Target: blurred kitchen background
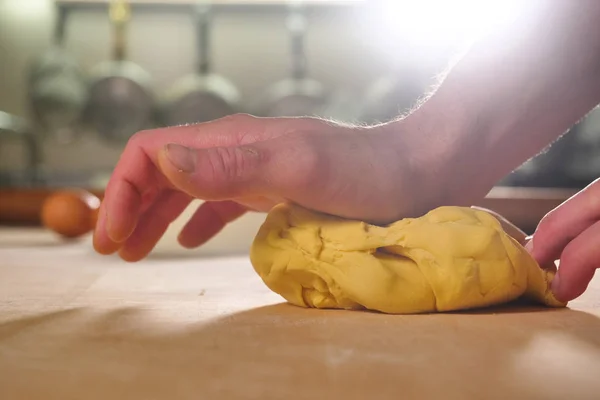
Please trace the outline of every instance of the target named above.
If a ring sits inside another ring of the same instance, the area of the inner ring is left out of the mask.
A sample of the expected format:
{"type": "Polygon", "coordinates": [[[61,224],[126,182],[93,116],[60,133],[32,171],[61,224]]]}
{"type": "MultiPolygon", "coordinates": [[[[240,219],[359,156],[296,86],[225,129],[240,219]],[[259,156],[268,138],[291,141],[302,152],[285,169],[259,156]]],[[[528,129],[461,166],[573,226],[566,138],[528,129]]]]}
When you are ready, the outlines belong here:
{"type": "MultiPolygon", "coordinates": [[[[83,187],[101,191],[129,136],[141,128],[207,120],[238,111],[261,115],[314,115],[352,123],[369,123],[388,120],[409,108],[435,82],[435,78],[465,45],[487,29],[506,28],[521,9],[519,1],[430,0],[356,1],[250,1],[136,0],[131,2],[102,0],[0,0],[0,189],[83,187]]],[[[499,186],[579,189],[600,175],[600,111],[591,114],[551,148],[499,182],[499,186]]],[[[237,247],[244,249],[261,217],[256,217],[247,228],[249,238],[237,247]]],[[[225,233],[224,243],[234,240],[225,233]]],[[[240,233],[240,224],[231,235],[240,233]]]]}

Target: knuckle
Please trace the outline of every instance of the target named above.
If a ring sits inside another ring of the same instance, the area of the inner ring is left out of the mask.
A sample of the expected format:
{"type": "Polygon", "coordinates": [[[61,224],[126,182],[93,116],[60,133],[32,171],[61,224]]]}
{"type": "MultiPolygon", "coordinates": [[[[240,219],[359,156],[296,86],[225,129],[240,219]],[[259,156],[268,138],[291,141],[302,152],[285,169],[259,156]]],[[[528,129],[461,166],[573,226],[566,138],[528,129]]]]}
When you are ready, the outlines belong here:
{"type": "Polygon", "coordinates": [[[227,123],[237,124],[238,123],[247,123],[251,121],[256,119],[257,118],[251,115],[252,114],[244,113],[235,113],[223,117],[219,120],[222,122],[227,123]]]}
{"type": "Polygon", "coordinates": [[[259,154],[256,149],[249,147],[217,147],[210,151],[208,160],[211,167],[213,182],[224,184],[240,181],[245,176],[249,174],[256,166],[259,160],[259,154]]]}
{"type": "Polygon", "coordinates": [[[536,231],[536,235],[543,235],[552,234],[559,228],[560,220],[560,213],[556,211],[559,209],[554,209],[546,214],[539,222],[538,227],[536,231]]]}
{"type": "Polygon", "coordinates": [[[232,118],[236,120],[240,120],[244,121],[248,120],[252,120],[256,119],[256,117],[248,113],[244,113],[240,112],[238,113],[232,114],[232,118]]]}
{"type": "Polygon", "coordinates": [[[570,245],[565,248],[562,252],[560,256],[560,264],[569,266],[572,265],[579,265],[581,262],[581,253],[577,247],[570,245]]]}
{"type": "Polygon", "coordinates": [[[218,127],[224,135],[228,136],[227,143],[235,143],[236,145],[240,145],[253,142],[257,140],[256,130],[258,118],[249,114],[243,113],[237,113],[235,114],[230,114],[215,121],[215,125],[212,127],[218,127]]]}
{"type": "Polygon", "coordinates": [[[123,154],[129,157],[137,157],[141,155],[147,157],[144,149],[146,144],[148,140],[152,134],[152,130],[142,130],[144,131],[139,131],[132,135],[128,140],[125,147],[123,154]]]}
{"type": "Polygon", "coordinates": [[[209,170],[211,174],[211,181],[216,183],[218,182],[229,181],[229,177],[232,169],[230,165],[230,154],[226,147],[217,147],[212,149],[206,154],[208,155],[207,160],[209,166],[209,170]]]}
{"type": "Polygon", "coordinates": [[[593,210],[596,212],[600,212],[600,182],[596,181],[589,186],[589,188],[579,193],[579,195],[584,196],[587,204],[585,205],[588,210],[593,210]]]}
{"type": "Polygon", "coordinates": [[[143,130],[137,132],[130,137],[127,144],[128,148],[130,146],[137,147],[150,135],[151,131],[149,130],[143,130]]]}

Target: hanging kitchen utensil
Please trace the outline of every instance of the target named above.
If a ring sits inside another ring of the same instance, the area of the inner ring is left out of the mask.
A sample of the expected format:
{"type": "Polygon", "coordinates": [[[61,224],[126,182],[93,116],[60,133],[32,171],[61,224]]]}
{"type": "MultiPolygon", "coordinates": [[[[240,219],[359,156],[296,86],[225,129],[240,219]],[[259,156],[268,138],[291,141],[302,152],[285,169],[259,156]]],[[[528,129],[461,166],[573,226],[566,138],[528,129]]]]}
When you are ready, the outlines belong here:
{"type": "Polygon", "coordinates": [[[34,61],[29,74],[28,87],[28,97],[30,110],[35,131],[41,135],[52,137],[61,143],[67,143],[73,141],[81,131],[80,126],[82,114],[87,100],[88,90],[88,83],[85,75],[76,60],[69,55],[64,45],[65,40],[68,11],[66,7],[57,6],[58,16],[53,36],[53,42],[51,48],[38,59],[34,61]]]}
{"type": "Polygon", "coordinates": [[[288,116],[318,116],[327,105],[329,95],[321,83],[307,76],[307,64],[304,41],[306,32],[306,19],[303,5],[301,1],[289,1],[288,6],[289,14],[287,20],[287,29],[290,33],[292,62],[292,77],[276,83],[267,90],[265,101],[260,104],[258,115],[273,117],[288,116]]]}
{"type": "Polygon", "coordinates": [[[113,28],[113,60],[99,65],[93,73],[94,78],[91,84],[89,100],[85,114],[86,123],[102,138],[110,142],[121,144],[126,141],[135,133],[141,130],[148,129],[154,125],[155,107],[150,74],[138,65],[126,59],[126,29],[131,16],[131,10],[128,1],[114,0],[109,4],[109,13],[111,24],[113,28]]]}
{"type": "Polygon", "coordinates": [[[211,22],[210,5],[205,2],[199,2],[196,7],[195,17],[197,49],[198,53],[197,68],[196,72],[181,79],[167,94],[162,107],[161,116],[162,123],[168,126],[204,122],[223,117],[237,112],[241,96],[237,88],[227,78],[211,72],[210,39],[211,22]]]}

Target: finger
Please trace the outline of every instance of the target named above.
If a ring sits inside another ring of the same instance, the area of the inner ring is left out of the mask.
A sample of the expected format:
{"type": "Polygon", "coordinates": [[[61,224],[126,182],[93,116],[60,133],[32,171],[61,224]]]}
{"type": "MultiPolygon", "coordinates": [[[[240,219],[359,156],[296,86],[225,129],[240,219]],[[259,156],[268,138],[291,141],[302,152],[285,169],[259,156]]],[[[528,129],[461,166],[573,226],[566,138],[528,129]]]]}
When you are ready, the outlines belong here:
{"type": "Polygon", "coordinates": [[[139,215],[143,214],[154,202],[158,189],[147,191],[143,196],[135,197],[137,192],[131,192],[126,190],[117,191],[115,197],[117,200],[116,210],[121,212],[123,216],[117,212],[112,215],[113,220],[109,220],[107,210],[106,201],[102,202],[101,206],[96,215],[96,222],[94,230],[94,246],[97,251],[102,254],[113,254],[129,236],[133,231],[138,219],[139,215]],[[115,232],[113,221],[115,220],[124,222],[120,226],[116,227],[117,231],[115,232]],[[112,234],[109,234],[108,225],[113,227],[112,234]],[[119,207],[119,202],[125,202],[125,207],[119,207]],[[127,201],[128,195],[135,196],[127,201]]]}
{"type": "Polygon", "coordinates": [[[94,250],[101,254],[105,255],[109,255],[114,253],[121,247],[120,243],[115,242],[108,237],[106,227],[107,220],[104,216],[106,208],[102,202],[98,214],[98,219],[94,230],[93,241],[94,250]]]}
{"type": "Polygon", "coordinates": [[[304,190],[308,184],[316,185],[324,171],[319,170],[317,149],[309,144],[302,135],[280,137],[267,141],[240,146],[199,149],[186,147],[176,144],[168,144],[160,153],[158,160],[159,167],[163,175],[177,188],[197,198],[216,201],[247,197],[270,195],[288,195],[299,190],[304,190]]]}
{"type": "Polygon", "coordinates": [[[563,250],[568,243],[600,219],[600,180],[597,180],[576,194],[546,215],[540,222],[533,236],[529,250],[536,260],[541,264],[545,264],[550,263],[559,258],[563,250]]]}
{"type": "Polygon", "coordinates": [[[195,248],[205,243],[217,234],[229,223],[246,213],[247,209],[243,206],[232,201],[225,201],[221,202],[208,202],[202,203],[191,218],[184,227],[178,237],[179,244],[187,248],[195,248]]]}
{"type": "Polygon", "coordinates": [[[552,283],[552,290],[558,299],[564,301],[569,301],[581,295],[586,289],[593,277],[596,269],[600,266],[600,247],[598,244],[598,238],[600,238],[600,222],[596,222],[569,243],[564,249],[560,258],[560,262],[558,271],[552,283]]]}
{"type": "Polygon", "coordinates": [[[123,244],[119,250],[119,254],[122,259],[130,262],[139,261],[148,255],[152,250],[168,228],[171,222],[177,218],[184,210],[192,199],[187,195],[183,193],[175,191],[163,191],[141,217],[134,231],[123,244]]]}
{"type": "Polygon", "coordinates": [[[146,207],[154,202],[154,198],[160,190],[161,183],[157,178],[156,168],[148,158],[138,149],[129,151],[128,156],[123,158],[120,162],[120,169],[116,170],[107,186],[102,204],[102,210],[95,230],[96,242],[101,246],[100,251],[110,248],[114,248],[116,244],[124,242],[134,230],[139,217],[146,207]],[[126,168],[126,172],[121,172],[126,168]]]}

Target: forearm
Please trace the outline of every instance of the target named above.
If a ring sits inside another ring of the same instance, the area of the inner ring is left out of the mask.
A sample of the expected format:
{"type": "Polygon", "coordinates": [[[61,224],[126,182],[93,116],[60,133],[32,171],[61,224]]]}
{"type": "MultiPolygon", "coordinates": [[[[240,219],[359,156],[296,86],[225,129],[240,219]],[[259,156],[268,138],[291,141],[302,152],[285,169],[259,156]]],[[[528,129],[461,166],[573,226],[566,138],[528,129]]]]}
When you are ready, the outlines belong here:
{"type": "Polygon", "coordinates": [[[433,157],[454,166],[464,179],[474,184],[480,181],[482,188],[496,182],[556,139],[600,102],[600,2],[593,0],[575,1],[543,1],[535,10],[535,14],[524,17],[511,33],[504,32],[492,35],[477,43],[456,63],[434,94],[406,119],[392,124],[400,127],[403,123],[416,124],[422,134],[421,143],[433,157]]]}

